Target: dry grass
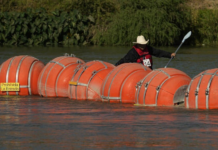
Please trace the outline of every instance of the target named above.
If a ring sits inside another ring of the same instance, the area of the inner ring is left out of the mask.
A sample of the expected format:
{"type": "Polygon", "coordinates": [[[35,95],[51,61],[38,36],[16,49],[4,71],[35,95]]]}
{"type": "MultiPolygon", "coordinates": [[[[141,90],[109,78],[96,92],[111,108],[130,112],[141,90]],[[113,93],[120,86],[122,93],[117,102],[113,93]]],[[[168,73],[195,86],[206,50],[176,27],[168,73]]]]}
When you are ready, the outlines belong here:
{"type": "Polygon", "coordinates": [[[188,0],[187,5],[193,9],[206,9],[204,8],[209,9],[218,9],[218,0],[188,0]]]}

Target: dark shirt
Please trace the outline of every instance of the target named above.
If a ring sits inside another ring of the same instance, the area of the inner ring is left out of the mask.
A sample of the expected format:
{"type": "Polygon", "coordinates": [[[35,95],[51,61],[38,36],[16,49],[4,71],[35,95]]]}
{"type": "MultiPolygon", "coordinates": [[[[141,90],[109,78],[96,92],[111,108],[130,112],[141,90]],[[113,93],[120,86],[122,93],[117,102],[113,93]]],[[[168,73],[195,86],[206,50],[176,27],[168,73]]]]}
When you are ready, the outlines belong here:
{"type": "MultiPolygon", "coordinates": [[[[140,57],[140,56],[134,48],[132,48],[128,53],[115,64],[115,66],[117,66],[123,63],[126,63],[137,62],[137,61],[140,57]]],[[[156,49],[148,45],[146,45],[150,54],[153,56],[160,57],[171,58],[171,53],[167,52],[162,50],[156,49]]]]}

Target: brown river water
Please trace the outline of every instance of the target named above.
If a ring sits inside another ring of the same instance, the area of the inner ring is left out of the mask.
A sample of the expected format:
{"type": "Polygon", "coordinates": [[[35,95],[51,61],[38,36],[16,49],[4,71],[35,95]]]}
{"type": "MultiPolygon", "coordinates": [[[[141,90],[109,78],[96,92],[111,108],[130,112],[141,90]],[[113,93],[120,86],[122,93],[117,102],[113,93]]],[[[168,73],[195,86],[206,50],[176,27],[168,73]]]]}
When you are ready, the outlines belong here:
{"type": "MultiPolygon", "coordinates": [[[[91,101],[85,101],[71,100],[67,98],[48,98],[36,96],[0,96],[0,149],[20,149],[24,150],[37,149],[115,149],[119,150],[134,149],[218,149],[218,110],[199,110],[187,109],[183,107],[138,107],[133,105],[115,104],[91,101]]],[[[94,46],[92,47],[0,47],[0,64],[11,57],[19,55],[29,55],[37,58],[46,64],[54,58],[62,55],[65,53],[74,54],[85,61],[100,60],[115,64],[131,47],[100,47],[94,46]]],[[[178,69],[188,74],[191,78],[205,70],[218,67],[218,47],[189,47],[183,46],[178,52],[177,57],[167,66],[178,69]]],[[[164,58],[154,58],[154,69],[165,67],[169,59],[164,58]]],[[[161,47],[161,49],[171,52],[175,51],[177,47],[161,47]]]]}

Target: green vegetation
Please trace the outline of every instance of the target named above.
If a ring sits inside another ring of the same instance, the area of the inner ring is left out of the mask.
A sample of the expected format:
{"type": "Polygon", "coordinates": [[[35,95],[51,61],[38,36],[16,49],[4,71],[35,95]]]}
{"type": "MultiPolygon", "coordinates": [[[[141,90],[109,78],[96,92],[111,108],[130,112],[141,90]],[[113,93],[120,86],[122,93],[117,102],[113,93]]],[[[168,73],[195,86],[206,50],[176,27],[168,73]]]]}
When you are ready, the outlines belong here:
{"type": "Polygon", "coordinates": [[[191,39],[189,40],[189,44],[216,44],[218,40],[217,32],[218,28],[218,13],[216,9],[194,9],[190,7],[191,1],[196,2],[193,0],[159,0],[157,1],[145,0],[65,0],[0,0],[0,8],[2,13],[0,13],[0,44],[11,44],[15,45],[24,44],[45,44],[74,44],[74,45],[87,43],[97,45],[132,45],[132,42],[136,40],[137,35],[143,34],[149,40],[151,45],[171,45],[178,44],[183,36],[190,30],[193,32],[191,39]]]}
{"type": "Polygon", "coordinates": [[[193,32],[195,33],[192,38],[194,43],[197,44],[207,44],[205,45],[214,44],[218,44],[218,10],[216,9],[202,9],[198,10],[193,10],[192,13],[192,17],[191,24],[193,32]]]}
{"type": "Polygon", "coordinates": [[[88,17],[84,16],[76,10],[69,13],[63,11],[56,10],[50,14],[46,12],[46,10],[41,8],[36,10],[28,9],[24,12],[16,13],[18,12],[8,12],[0,13],[0,43],[4,45],[37,45],[41,44],[45,45],[56,44],[61,44],[65,45],[70,44],[77,45],[87,43],[88,37],[89,26],[94,22],[94,18],[90,16],[88,17]]]}
{"type": "Polygon", "coordinates": [[[184,0],[166,0],[156,1],[142,0],[136,1],[130,0],[128,1],[124,0],[120,0],[121,4],[119,13],[115,14],[112,21],[107,25],[105,30],[99,31],[99,29],[97,33],[94,37],[93,40],[95,44],[119,45],[123,45],[132,44],[132,42],[136,40],[137,35],[143,34],[147,39],[150,39],[150,44],[155,45],[171,45],[175,43],[182,33],[186,30],[187,24],[186,19],[187,13],[180,6],[184,0]]]}

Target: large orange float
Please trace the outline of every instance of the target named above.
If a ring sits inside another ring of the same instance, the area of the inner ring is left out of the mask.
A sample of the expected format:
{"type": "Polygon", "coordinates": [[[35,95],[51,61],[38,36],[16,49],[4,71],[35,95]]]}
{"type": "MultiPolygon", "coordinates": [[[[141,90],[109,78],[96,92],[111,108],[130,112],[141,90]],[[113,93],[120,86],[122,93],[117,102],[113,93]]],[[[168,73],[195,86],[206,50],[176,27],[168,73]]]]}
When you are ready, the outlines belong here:
{"type": "Polygon", "coordinates": [[[133,103],[135,102],[134,97],[135,99],[136,86],[137,82],[138,82],[142,79],[150,72],[151,72],[151,69],[142,65],[143,64],[135,63],[125,63],[118,66],[110,72],[103,82],[101,89],[101,93],[102,101],[106,101],[114,103],[133,103]]]}
{"type": "Polygon", "coordinates": [[[19,56],[17,56],[13,57],[2,63],[0,71],[0,83],[19,83],[20,90],[15,92],[16,91],[0,91],[0,95],[38,95],[37,85],[37,81],[40,73],[44,66],[44,65],[42,62],[35,58],[31,56],[23,55],[19,56]]]}
{"type": "Polygon", "coordinates": [[[76,57],[66,56],[60,56],[47,63],[43,70],[41,72],[38,79],[38,90],[40,95],[46,97],[67,97],[68,95],[68,84],[71,78],[74,73],[75,68],[79,65],[85,63],[84,61],[76,57]]]}
{"type": "Polygon", "coordinates": [[[207,70],[199,74],[192,79],[187,89],[185,104],[186,108],[205,109],[217,109],[218,107],[218,68],[213,69],[207,70]]]}
{"type": "Polygon", "coordinates": [[[96,61],[91,61],[84,64],[80,67],[78,67],[69,84],[69,88],[68,97],[72,99],[83,100],[101,100],[100,93],[101,86],[105,77],[107,76],[109,72],[115,68],[115,66],[109,63],[101,61],[95,60],[96,61]]]}
{"type": "Polygon", "coordinates": [[[190,83],[191,79],[188,75],[181,71],[173,68],[161,68],[152,71],[137,84],[137,91],[135,96],[136,104],[136,105],[147,106],[172,106],[176,104],[183,103],[185,98],[185,93],[189,83],[190,83]]]}

